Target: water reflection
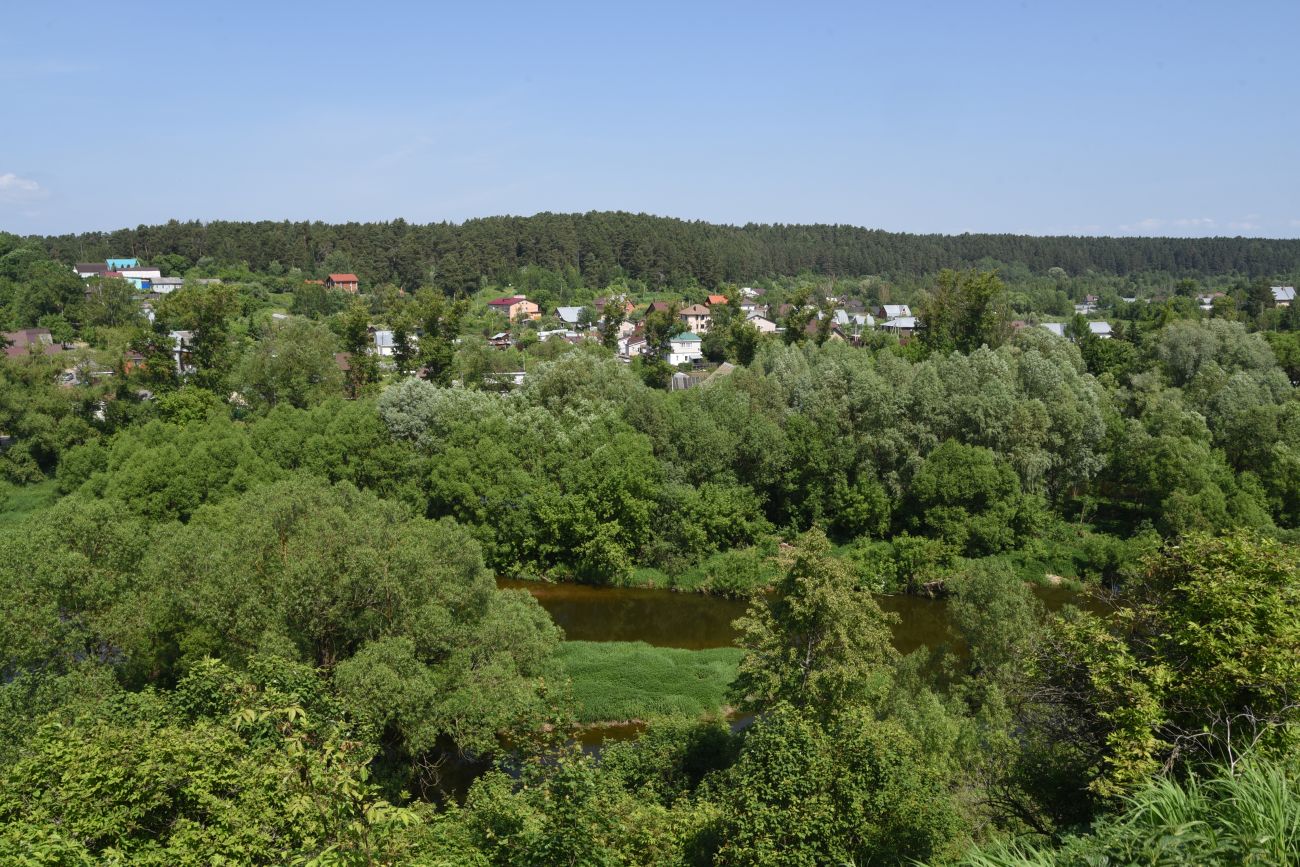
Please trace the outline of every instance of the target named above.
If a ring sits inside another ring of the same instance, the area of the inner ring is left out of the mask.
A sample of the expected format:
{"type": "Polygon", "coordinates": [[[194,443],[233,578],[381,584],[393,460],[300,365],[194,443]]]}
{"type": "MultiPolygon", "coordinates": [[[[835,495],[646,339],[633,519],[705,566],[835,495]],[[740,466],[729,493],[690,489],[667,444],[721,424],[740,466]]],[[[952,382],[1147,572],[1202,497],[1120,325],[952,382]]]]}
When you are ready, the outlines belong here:
{"type": "MultiPolygon", "coordinates": [[[[738,600],[658,589],[621,588],[568,584],[551,584],[500,579],[499,587],[527,589],[565,632],[567,639],[593,641],[643,641],[654,646],[699,649],[733,646],[737,635],[731,623],[745,612],[746,604],[738,600]]],[[[881,595],[876,597],[882,609],[900,616],[893,630],[896,649],[905,654],[924,646],[933,647],[954,642],[948,606],[945,600],[906,595],[881,595]]],[[[1057,610],[1068,603],[1100,612],[1102,603],[1062,587],[1035,587],[1034,593],[1048,610],[1057,610]]]]}

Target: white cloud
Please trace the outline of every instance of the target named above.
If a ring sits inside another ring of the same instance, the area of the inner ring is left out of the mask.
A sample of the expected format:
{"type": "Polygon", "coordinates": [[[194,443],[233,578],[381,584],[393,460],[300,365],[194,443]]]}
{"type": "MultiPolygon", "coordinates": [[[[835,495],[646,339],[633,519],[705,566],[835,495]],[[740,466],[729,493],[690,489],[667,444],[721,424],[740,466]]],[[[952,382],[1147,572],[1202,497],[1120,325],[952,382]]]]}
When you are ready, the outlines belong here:
{"type": "Polygon", "coordinates": [[[9,172],[0,174],[0,201],[14,203],[34,201],[46,197],[46,192],[37,181],[9,172]]]}

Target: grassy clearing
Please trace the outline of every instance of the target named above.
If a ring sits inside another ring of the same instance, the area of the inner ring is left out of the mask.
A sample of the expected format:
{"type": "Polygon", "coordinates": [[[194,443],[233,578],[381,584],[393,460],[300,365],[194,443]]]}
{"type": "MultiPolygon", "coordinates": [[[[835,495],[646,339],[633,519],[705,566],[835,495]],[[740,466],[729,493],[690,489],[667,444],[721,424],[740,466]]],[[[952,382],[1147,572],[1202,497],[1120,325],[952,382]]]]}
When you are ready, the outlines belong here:
{"type": "Polygon", "coordinates": [[[604,642],[566,641],[560,647],[559,658],[571,680],[581,722],[618,721],[676,714],[699,716],[718,712],[724,707],[727,687],[735,676],[742,651],[731,648],[700,650],[655,647],[643,642],[604,642]]]}
{"type": "Polygon", "coordinates": [[[0,481],[0,529],[15,526],[31,513],[50,506],[59,498],[56,481],[51,479],[39,483],[22,486],[16,486],[0,481]]]}

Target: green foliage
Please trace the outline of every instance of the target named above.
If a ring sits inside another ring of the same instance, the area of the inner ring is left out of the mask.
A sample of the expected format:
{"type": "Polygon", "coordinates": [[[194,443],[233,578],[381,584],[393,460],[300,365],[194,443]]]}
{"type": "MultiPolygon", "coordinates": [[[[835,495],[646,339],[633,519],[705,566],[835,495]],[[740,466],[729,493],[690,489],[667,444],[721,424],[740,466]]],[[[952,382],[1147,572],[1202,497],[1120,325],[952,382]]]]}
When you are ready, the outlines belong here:
{"type": "Polygon", "coordinates": [[[802,535],[783,563],[784,571],[770,594],[755,596],[745,617],[736,622],[742,636],[737,642],[746,650],[731,692],[740,708],[761,710],[782,702],[826,716],[834,714],[838,709],[870,698],[880,685],[881,670],[896,658],[889,626],[895,618],[882,612],[870,593],[859,588],[855,575],[843,562],[831,556],[826,538],[819,530],[802,535]]]}
{"type": "Polygon", "coordinates": [[[345,864],[395,864],[407,859],[406,830],[422,821],[418,813],[383,802],[367,776],[368,747],[353,738],[337,717],[305,711],[300,698],[266,677],[275,664],[246,679],[209,660],[181,685],[176,697],[150,694],[82,700],[34,725],[0,782],[0,854],[8,863],[80,863],[184,864],[220,861],[267,865],[309,860],[345,864]],[[196,703],[183,696],[214,691],[223,698],[196,703]]]}
{"type": "Polygon", "coordinates": [[[716,833],[717,849],[712,862],[735,865],[810,865],[834,863],[904,863],[951,853],[962,834],[961,822],[939,766],[906,729],[894,723],[877,721],[868,711],[849,711],[828,729],[783,703],[772,708],[747,734],[738,762],[729,769],[716,833]]]}
{"type": "Polygon", "coordinates": [[[294,318],[281,322],[273,322],[269,330],[244,357],[235,376],[237,387],[246,399],[254,404],[269,407],[285,404],[305,409],[342,393],[343,376],[335,360],[336,342],[334,335],[324,327],[309,320],[294,318]]]}
{"type": "Polygon", "coordinates": [[[585,723],[647,719],[677,714],[693,717],[718,713],[725,704],[729,685],[735,677],[742,651],[730,648],[691,650],[650,646],[644,643],[566,641],[560,645],[557,660],[571,681],[578,720],[585,723]]]}
{"type": "Polygon", "coordinates": [[[920,338],[931,352],[949,352],[954,350],[969,353],[983,346],[995,348],[1004,342],[1008,333],[1010,319],[1005,286],[995,271],[979,271],[959,272],[944,268],[938,275],[935,289],[928,293],[919,308],[920,338]]]}
{"type": "Polygon", "coordinates": [[[1035,867],[1040,864],[1061,867],[1090,867],[1097,864],[1157,864],[1175,867],[1228,867],[1232,865],[1275,865],[1300,863],[1300,770],[1293,759],[1279,761],[1256,757],[1203,778],[1194,776],[1186,781],[1158,780],[1125,799],[1120,811],[1094,825],[1089,833],[1069,836],[1054,846],[1030,843],[992,845],[973,850],[956,863],[969,867],[1035,867]]]}
{"type": "Polygon", "coordinates": [[[989,450],[948,440],[928,455],[913,479],[910,492],[911,510],[918,528],[973,556],[992,554],[1012,548],[1020,541],[1035,534],[1040,521],[1041,506],[1032,499],[1022,495],[1016,474],[1008,463],[1001,461],[989,450]]]}

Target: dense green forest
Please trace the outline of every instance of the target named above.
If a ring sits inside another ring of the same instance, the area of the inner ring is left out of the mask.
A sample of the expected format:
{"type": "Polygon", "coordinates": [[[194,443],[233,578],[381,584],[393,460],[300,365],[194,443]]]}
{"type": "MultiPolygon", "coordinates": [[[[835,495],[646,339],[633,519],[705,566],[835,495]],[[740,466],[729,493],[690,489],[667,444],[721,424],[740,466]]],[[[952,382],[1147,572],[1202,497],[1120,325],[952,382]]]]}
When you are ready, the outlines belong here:
{"type": "Polygon", "coordinates": [[[0,359],[0,857],[16,864],[1100,864],[1286,864],[1300,860],[1300,305],[1280,303],[1270,289],[1300,271],[1300,241],[901,236],[836,227],[720,227],[620,214],[487,219],[453,225],[179,224],[112,234],[28,240],[0,234],[0,325],[48,330],[51,343],[0,359]],[[695,649],[568,639],[527,586],[672,587],[745,604],[734,648],[695,649]],[[661,355],[619,358],[612,326],[541,340],[562,303],[594,310],[597,298],[623,297],[657,348],[682,330],[672,306],[721,292],[699,371],[672,369],[661,355]],[[880,594],[932,596],[952,625],[945,639],[904,655],[880,594]],[[121,279],[78,279],[69,263],[131,254],[187,281],[176,292],[146,299],[121,279]],[[901,301],[914,305],[920,325],[911,340],[876,329],[844,339],[829,327],[836,309],[901,301]],[[784,330],[764,335],[736,311],[737,280],[757,284],[784,330]],[[484,301],[523,290],[543,306],[539,321],[508,321],[484,301]],[[311,283],[318,275],[354,269],[363,279],[359,296],[311,283]],[[625,726],[598,750],[581,748],[596,723],[625,726]],[[1072,588],[1074,604],[1048,611],[1040,587],[1072,588]],[[699,374],[691,388],[669,389],[670,373],[699,374]],[[376,353],[376,330],[392,335],[392,354],[376,353]]]}
{"type": "Polygon", "coordinates": [[[1300,240],[1067,237],[975,234],[959,235],[914,235],[836,225],[761,225],[729,226],[618,212],[478,218],[461,224],[353,223],[342,225],[301,222],[188,222],[43,238],[39,242],[52,255],[67,262],[131,255],[158,262],[174,256],[193,264],[205,259],[228,263],[244,262],[255,271],[296,268],[311,273],[353,271],[374,284],[391,283],[410,290],[431,281],[450,291],[476,285],[481,274],[500,281],[527,265],[577,274],[590,285],[602,286],[622,276],[655,286],[709,285],[810,272],[823,275],[923,275],[945,268],[971,267],[988,260],[1021,264],[1040,274],[1056,267],[1073,274],[1093,271],[1111,276],[1158,270],[1179,276],[1238,274],[1247,277],[1300,272],[1300,240]]]}

